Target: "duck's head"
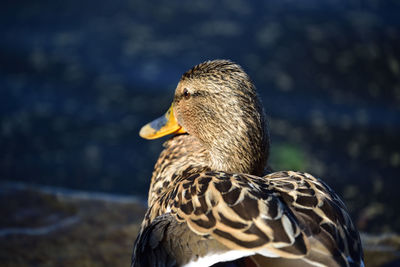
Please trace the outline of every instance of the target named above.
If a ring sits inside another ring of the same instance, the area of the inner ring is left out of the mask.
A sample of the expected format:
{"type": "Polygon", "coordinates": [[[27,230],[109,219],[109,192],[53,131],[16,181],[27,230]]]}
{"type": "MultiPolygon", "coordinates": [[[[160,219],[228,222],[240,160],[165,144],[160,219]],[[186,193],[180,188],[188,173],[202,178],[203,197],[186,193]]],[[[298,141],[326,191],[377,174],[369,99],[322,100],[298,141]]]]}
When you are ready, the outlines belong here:
{"type": "Polygon", "coordinates": [[[263,108],[257,95],[253,84],[248,76],[239,65],[227,60],[215,60],[202,63],[184,73],[176,89],[173,103],[167,113],[162,117],[144,126],[140,132],[140,136],[147,139],[154,139],[169,134],[187,133],[197,138],[202,145],[209,152],[209,167],[214,170],[230,172],[248,173],[261,175],[265,167],[268,156],[269,140],[263,108]]]}

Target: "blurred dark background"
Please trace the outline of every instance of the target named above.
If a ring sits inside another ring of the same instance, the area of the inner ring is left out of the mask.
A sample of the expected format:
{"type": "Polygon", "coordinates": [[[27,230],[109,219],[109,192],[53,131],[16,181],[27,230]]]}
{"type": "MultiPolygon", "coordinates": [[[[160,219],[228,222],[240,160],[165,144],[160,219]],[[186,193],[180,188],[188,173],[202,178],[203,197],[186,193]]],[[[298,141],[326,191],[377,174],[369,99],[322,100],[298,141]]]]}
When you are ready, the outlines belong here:
{"type": "Polygon", "coordinates": [[[252,78],[258,89],[269,117],[272,139],[271,165],[277,170],[290,169],[306,171],[320,177],[343,197],[360,230],[372,232],[400,231],[399,179],[400,153],[400,3],[396,1],[347,1],[341,0],[281,1],[250,1],[240,0],[218,1],[144,1],[115,0],[61,1],[1,1],[0,17],[0,180],[139,196],[145,199],[153,166],[165,140],[144,141],[137,134],[142,125],[164,113],[171,102],[175,87],[182,73],[202,61],[219,58],[230,59],[242,65],[252,78]]]}

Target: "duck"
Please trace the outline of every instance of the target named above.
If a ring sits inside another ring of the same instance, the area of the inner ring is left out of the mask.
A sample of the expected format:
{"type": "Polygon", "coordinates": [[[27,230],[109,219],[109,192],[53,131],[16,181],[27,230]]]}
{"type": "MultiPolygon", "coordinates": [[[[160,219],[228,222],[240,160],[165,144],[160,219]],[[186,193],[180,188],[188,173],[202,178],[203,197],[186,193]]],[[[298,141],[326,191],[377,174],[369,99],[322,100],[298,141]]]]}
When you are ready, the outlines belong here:
{"type": "Polygon", "coordinates": [[[139,133],[141,137],[151,140],[165,136],[172,136],[165,143],[153,170],[148,196],[148,207],[133,248],[131,267],[150,266],[301,266],[364,266],[362,246],[358,232],[342,200],[326,183],[310,174],[296,171],[282,171],[272,172],[268,166],[270,140],[265,112],[253,82],[240,65],[228,60],[211,60],[198,64],[183,74],[176,88],[172,104],[165,115],[143,126],[139,133]]]}

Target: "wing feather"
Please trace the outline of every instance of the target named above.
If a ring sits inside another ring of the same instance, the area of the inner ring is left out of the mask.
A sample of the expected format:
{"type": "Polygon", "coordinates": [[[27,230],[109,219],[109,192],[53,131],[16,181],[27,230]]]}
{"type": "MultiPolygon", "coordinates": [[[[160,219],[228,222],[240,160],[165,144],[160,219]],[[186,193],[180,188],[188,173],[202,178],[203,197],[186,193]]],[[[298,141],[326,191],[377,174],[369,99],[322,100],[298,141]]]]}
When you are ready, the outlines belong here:
{"type": "Polygon", "coordinates": [[[179,185],[178,193],[171,204],[171,213],[177,215],[177,221],[186,222],[191,230],[200,235],[209,235],[231,249],[238,250],[261,251],[269,251],[268,254],[281,257],[294,258],[302,257],[307,253],[308,242],[295,217],[278,196],[269,189],[263,178],[248,175],[213,172],[205,172],[193,181],[183,180],[179,185]],[[188,191],[197,193],[188,195],[188,191]],[[293,247],[291,250],[283,248],[293,247]]]}
{"type": "Polygon", "coordinates": [[[206,170],[199,172],[191,172],[176,179],[175,186],[157,199],[148,211],[141,229],[146,229],[154,224],[154,220],[165,213],[169,214],[168,220],[174,220],[170,225],[180,228],[184,228],[191,232],[196,242],[206,245],[210,241],[215,250],[229,250],[242,251],[249,254],[253,253],[267,257],[279,257],[289,259],[298,259],[311,265],[320,266],[357,266],[362,265],[362,251],[358,234],[342,201],[328,186],[318,179],[306,173],[292,172],[278,172],[262,177],[243,174],[232,174],[206,170]]]}

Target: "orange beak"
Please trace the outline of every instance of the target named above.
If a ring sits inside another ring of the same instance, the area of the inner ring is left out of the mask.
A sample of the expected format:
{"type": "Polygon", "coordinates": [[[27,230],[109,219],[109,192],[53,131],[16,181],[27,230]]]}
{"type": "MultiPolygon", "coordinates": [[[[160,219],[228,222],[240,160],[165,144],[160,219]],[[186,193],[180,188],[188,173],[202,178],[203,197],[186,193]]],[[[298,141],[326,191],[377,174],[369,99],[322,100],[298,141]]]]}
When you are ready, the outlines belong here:
{"type": "Polygon", "coordinates": [[[162,116],[143,126],[138,134],[143,138],[151,140],[151,139],[155,139],[171,134],[186,133],[186,131],[183,127],[179,125],[174,115],[173,108],[173,103],[166,113],[162,116]]]}

